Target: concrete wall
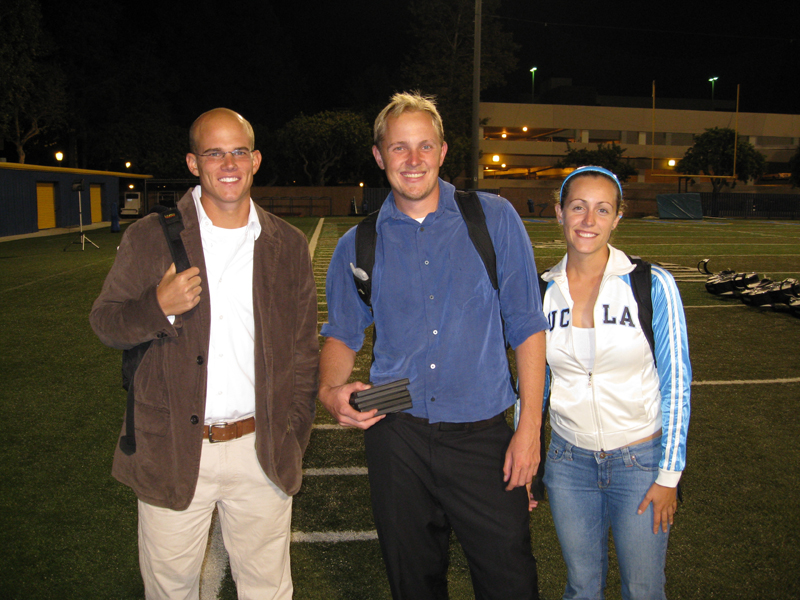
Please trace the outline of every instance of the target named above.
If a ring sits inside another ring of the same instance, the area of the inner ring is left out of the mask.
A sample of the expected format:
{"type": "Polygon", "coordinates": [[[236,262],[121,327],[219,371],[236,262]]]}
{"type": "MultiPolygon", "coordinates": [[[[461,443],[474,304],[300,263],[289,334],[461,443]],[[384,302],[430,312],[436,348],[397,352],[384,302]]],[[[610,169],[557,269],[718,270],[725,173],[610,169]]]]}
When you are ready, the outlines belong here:
{"type": "Polygon", "coordinates": [[[681,159],[691,144],[691,135],[703,133],[707,128],[718,127],[737,129],[740,135],[752,143],[766,158],[768,162],[786,163],[792,155],[800,142],[800,115],[741,113],[703,111],[585,106],[491,103],[481,103],[480,116],[488,128],[509,128],[509,139],[485,139],[481,141],[481,165],[493,166],[491,155],[499,154],[505,164],[521,167],[541,167],[551,165],[566,154],[567,143],[559,141],[531,141],[519,139],[522,126],[540,130],[565,131],[577,141],[569,145],[574,149],[596,149],[595,136],[618,138],[620,144],[639,169],[649,168],[651,159],[655,159],[655,168],[668,168],[666,162],[670,159],[681,159]],[[651,134],[655,128],[655,145],[651,134]]]}

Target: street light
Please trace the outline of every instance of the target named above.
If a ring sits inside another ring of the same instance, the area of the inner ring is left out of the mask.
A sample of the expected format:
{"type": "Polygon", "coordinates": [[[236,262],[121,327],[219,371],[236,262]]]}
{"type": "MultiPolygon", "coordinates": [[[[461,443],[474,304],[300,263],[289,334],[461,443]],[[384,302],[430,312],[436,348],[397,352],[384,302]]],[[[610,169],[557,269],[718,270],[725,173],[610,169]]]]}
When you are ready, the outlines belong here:
{"type": "Polygon", "coordinates": [[[532,74],[532,103],[536,102],[535,101],[535,89],[534,85],[535,81],[535,73],[537,69],[535,66],[530,69],[530,71],[532,74]]]}
{"type": "Polygon", "coordinates": [[[714,93],[715,83],[717,79],[718,81],[718,77],[713,77],[708,80],[712,85],[712,91],[711,98],[712,102],[711,103],[712,107],[712,111],[714,111],[714,93]]]}
{"type": "Polygon", "coordinates": [[[56,159],[59,163],[60,164],[64,157],[64,154],[61,152],[59,151],[55,153],[55,157],[56,159]]]}

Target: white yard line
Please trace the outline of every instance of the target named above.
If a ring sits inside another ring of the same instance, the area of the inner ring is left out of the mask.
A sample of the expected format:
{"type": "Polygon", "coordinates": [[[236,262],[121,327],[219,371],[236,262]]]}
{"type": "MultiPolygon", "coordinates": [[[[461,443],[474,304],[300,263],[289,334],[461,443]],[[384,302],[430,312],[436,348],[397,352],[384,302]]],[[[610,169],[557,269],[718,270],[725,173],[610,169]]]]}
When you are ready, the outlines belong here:
{"type": "Polygon", "coordinates": [[[684,306],[684,309],[698,309],[721,308],[745,308],[748,306],[742,303],[734,304],[725,305],[690,305],[684,306]]]}
{"type": "Polygon", "coordinates": [[[317,468],[303,469],[303,476],[346,476],[367,475],[368,471],[366,467],[345,467],[343,468],[317,468]]]}
{"type": "Polygon", "coordinates": [[[349,531],[327,532],[292,532],[292,543],[306,542],[315,543],[332,543],[356,541],[369,541],[378,539],[377,532],[373,530],[371,531],[349,531]]]}
{"type": "Polygon", "coordinates": [[[795,378],[770,379],[758,380],[722,380],[716,381],[712,380],[706,381],[693,381],[691,386],[708,385],[754,385],[769,384],[792,383],[800,383],[800,377],[795,378]]]}
{"type": "Polygon", "coordinates": [[[112,261],[114,257],[108,257],[103,259],[85,264],[78,267],[50,275],[34,280],[12,287],[0,290],[0,293],[3,293],[15,290],[51,279],[58,278],[73,272],[102,263],[112,261]]]}

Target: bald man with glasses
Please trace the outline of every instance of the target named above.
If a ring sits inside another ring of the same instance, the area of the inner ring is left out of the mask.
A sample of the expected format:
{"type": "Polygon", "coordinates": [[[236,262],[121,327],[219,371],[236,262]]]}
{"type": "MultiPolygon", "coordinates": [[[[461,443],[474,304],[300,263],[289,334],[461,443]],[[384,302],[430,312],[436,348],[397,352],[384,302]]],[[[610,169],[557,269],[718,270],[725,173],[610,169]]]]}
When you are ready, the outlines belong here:
{"type": "Polygon", "coordinates": [[[140,564],[147,599],[199,599],[199,580],[213,509],[217,507],[239,599],[287,599],[293,597],[289,558],[292,497],[301,486],[301,463],[314,417],[318,362],[316,290],[306,238],[302,233],[254,204],[249,195],[261,159],[250,124],[236,112],[217,108],[198,117],[190,131],[190,151],[186,157],[188,168],[201,182],[177,203],[185,228],[180,234],[192,267],[178,274],[157,215],[150,215],[127,228],[116,258],[89,319],[100,340],[113,348],[128,349],[148,341],[152,342],[134,377],[135,452],[123,443],[116,448],[112,476],[133,489],[138,499],[140,564]]]}

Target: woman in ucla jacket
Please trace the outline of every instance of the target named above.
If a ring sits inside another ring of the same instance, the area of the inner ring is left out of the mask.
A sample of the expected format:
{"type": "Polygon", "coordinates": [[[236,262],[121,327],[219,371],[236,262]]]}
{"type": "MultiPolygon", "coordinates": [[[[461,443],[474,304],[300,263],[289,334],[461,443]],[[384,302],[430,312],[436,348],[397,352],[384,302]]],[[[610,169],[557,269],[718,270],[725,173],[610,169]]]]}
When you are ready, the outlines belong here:
{"type": "Polygon", "coordinates": [[[606,581],[609,527],[613,534],[620,569],[623,600],[664,599],[665,565],[668,534],[677,505],[677,486],[685,464],[691,376],[685,320],[679,292],[672,276],[660,267],[652,266],[653,350],[643,332],[630,279],[634,266],[624,253],[607,244],[622,215],[622,189],[615,175],[603,168],[590,166],[575,170],[563,183],[556,212],[566,239],[567,255],[542,278],[548,282],[543,305],[551,326],[547,332],[547,359],[550,370],[550,418],[552,434],[544,480],[568,573],[564,599],[602,599],[606,581]]]}

